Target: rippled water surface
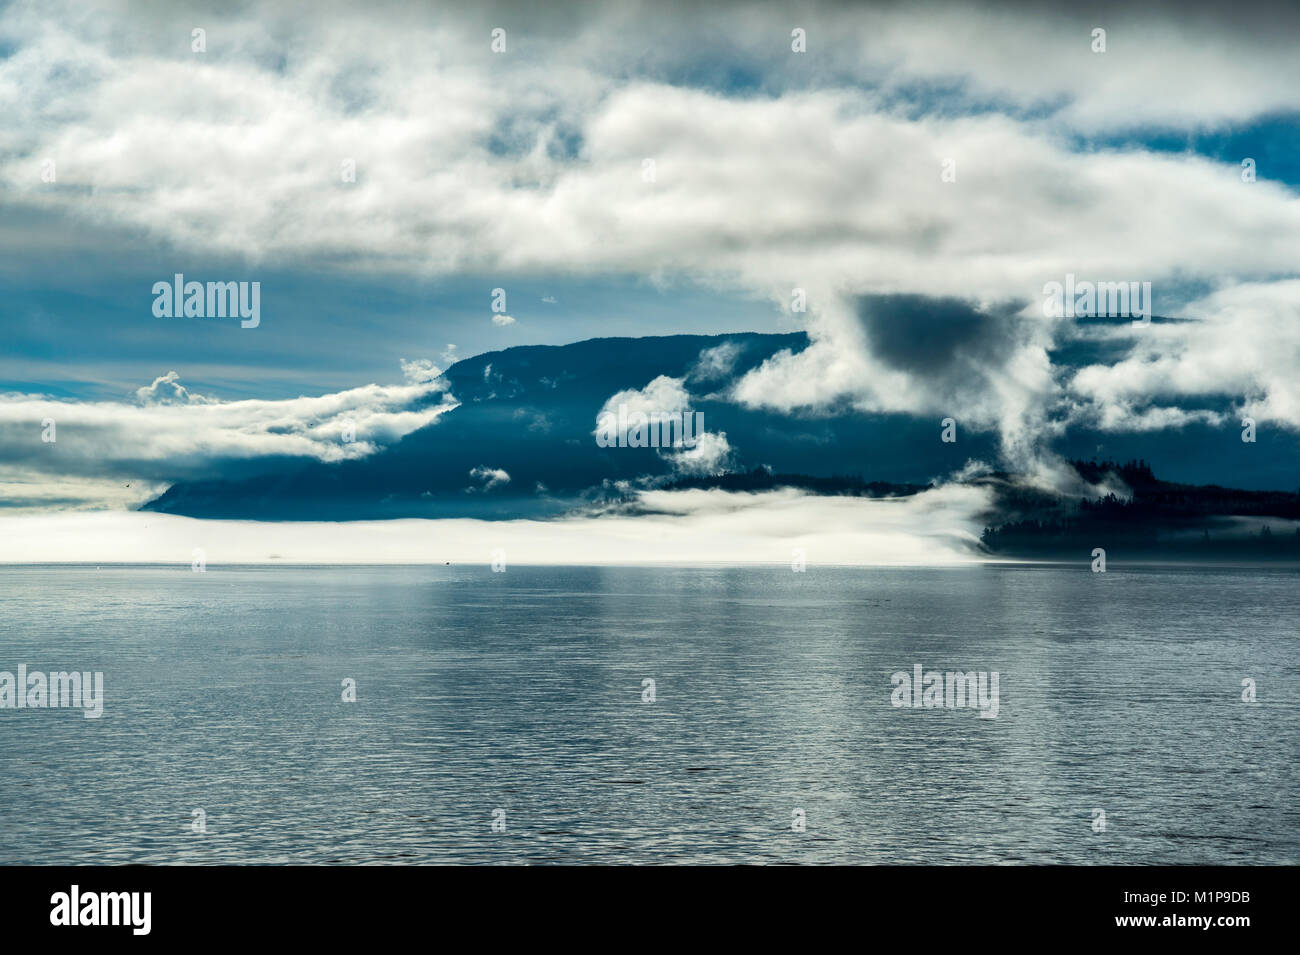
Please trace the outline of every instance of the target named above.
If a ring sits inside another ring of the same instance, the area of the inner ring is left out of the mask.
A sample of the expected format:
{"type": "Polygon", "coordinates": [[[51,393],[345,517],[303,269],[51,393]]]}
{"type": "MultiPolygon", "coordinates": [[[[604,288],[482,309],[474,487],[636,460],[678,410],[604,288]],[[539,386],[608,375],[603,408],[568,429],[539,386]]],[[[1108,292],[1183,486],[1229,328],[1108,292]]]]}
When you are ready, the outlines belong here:
{"type": "Polygon", "coordinates": [[[106,708],[97,721],[70,710],[0,709],[0,861],[34,863],[738,862],[823,863],[1300,863],[1300,811],[1297,807],[1298,574],[1281,569],[1118,569],[1096,575],[1079,567],[998,566],[951,569],[650,569],[431,567],[304,568],[0,567],[0,670],[103,670],[106,708]],[[938,670],[999,671],[1000,715],[982,720],[973,709],[895,709],[889,675],[917,664],[938,670]],[[193,809],[206,811],[207,835],[191,832],[193,809]],[[1242,702],[1244,678],[1257,681],[1258,703],[1242,702]],[[341,701],[343,679],[356,680],[358,702],[341,701]],[[1105,809],[1107,831],[1093,832],[1093,809],[1105,809]],[[492,831],[493,810],[505,809],[506,832],[492,831]],[[793,810],[805,810],[807,831],[792,831],[793,810]],[[655,680],[655,702],[642,702],[643,680],[655,680]]]}

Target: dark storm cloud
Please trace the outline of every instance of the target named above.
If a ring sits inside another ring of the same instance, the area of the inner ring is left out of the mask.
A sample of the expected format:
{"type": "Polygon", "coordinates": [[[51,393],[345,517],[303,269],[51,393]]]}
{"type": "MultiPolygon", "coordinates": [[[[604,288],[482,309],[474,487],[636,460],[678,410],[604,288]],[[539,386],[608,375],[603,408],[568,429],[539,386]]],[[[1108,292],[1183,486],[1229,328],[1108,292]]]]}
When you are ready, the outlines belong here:
{"type": "Polygon", "coordinates": [[[934,297],[910,294],[863,295],[856,300],[856,313],[868,335],[876,356],[896,370],[927,375],[942,374],[957,366],[972,362],[986,368],[1003,364],[1020,338],[1021,319],[1016,316],[1025,307],[1021,302],[1003,303],[981,311],[975,304],[953,297],[934,297]]]}

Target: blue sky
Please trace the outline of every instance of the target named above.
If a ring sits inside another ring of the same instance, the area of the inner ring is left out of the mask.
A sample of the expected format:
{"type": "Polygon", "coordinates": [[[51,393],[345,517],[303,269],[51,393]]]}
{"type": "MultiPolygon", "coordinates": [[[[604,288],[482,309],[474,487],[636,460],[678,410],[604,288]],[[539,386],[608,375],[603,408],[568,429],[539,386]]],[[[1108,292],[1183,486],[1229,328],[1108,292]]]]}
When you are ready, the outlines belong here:
{"type": "Polygon", "coordinates": [[[89,250],[82,249],[77,224],[60,219],[47,226],[50,244],[38,250],[14,252],[0,278],[0,318],[6,330],[6,358],[0,366],[0,390],[93,400],[122,399],[171,369],[210,396],[224,398],[284,398],[342,390],[368,382],[402,382],[401,360],[428,359],[445,368],[448,354],[459,358],[518,345],[561,344],[595,337],[792,330],[796,323],[769,301],[704,286],[687,279],[660,284],[638,275],[575,277],[460,275],[437,277],[340,273],[319,268],[258,268],[228,257],[178,256],[175,251],[138,241],[89,250]],[[263,324],[247,331],[233,322],[155,318],[151,313],[155,281],[171,281],[175,269],[195,281],[260,281],[263,324]],[[493,324],[492,289],[504,287],[511,326],[493,324]]]}

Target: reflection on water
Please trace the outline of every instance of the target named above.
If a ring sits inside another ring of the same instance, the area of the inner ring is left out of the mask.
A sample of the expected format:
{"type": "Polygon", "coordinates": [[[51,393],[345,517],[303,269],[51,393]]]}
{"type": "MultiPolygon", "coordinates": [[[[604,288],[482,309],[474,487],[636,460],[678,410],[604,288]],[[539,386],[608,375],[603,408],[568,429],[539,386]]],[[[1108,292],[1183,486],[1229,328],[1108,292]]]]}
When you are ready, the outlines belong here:
{"type": "Polygon", "coordinates": [[[389,567],[349,568],[29,567],[0,569],[0,668],[104,670],[105,714],[95,721],[68,710],[0,710],[0,862],[377,863],[391,862],[1300,863],[1300,810],[1295,809],[1298,702],[1295,572],[1275,569],[1120,570],[1095,575],[1080,567],[974,567],[954,569],[712,569],[389,567]],[[892,707],[890,674],[913,668],[1000,673],[1000,712],[892,707]],[[1257,680],[1259,703],[1242,703],[1242,679],[1257,680]],[[206,811],[207,835],[191,832],[193,809],[206,811]],[[357,703],[341,701],[346,678],[356,679],[357,703]],[[1093,833],[1093,809],[1105,809],[1108,830],[1093,833]],[[505,809],[506,832],[493,832],[493,810],[505,809]],[[804,809],[807,831],[792,831],[793,810],[804,809]],[[655,702],[643,703],[644,680],[654,679],[655,702]]]}

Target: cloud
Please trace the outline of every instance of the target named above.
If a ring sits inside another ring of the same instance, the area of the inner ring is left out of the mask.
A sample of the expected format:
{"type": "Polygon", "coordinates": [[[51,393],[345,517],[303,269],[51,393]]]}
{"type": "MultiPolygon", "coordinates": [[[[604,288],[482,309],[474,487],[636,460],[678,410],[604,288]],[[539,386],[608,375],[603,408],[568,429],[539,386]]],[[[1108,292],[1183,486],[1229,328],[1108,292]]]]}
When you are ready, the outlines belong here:
{"type": "Polygon", "coordinates": [[[407,382],[413,384],[419,384],[433,381],[443,373],[440,368],[427,359],[416,359],[409,361],[405,359],[400,359],[401,369],[407,382]]]}
{"type": "Polygon", "coordinates": [[[505,327],[516,324],[516,319],[509,315],[497,313],[493,315],[491,320],[495,324],[502,327],[505,327]]]}
{"type": "Polygon", "coordinates": [[[1140,431],[1180,427],[1193,422],[1220,425],[1245,415],[1294,430],[1300,429],[1300,384],[1295,373],[1300,364],[1300,279],[1275,282],[1239,284],[1224,288],[1190,304],[1184,312],[1193,322],[1173,325],[1157,323],[1134,329],[1120,329],[1111,334],[1132,342],[1127,357],[1110,365],[1091,364],[1077,370],[1068,381],[1068,392],[1073,403],[1071,421],[1110,431],[1140,431]],[[1208,398],[1222,399],[1221,409],[1184,410],[1179,402],[1208,398]]]}
{"type": "Polygon", "coordinates": [[[131,510],[158,496],[168,488],[166,482],[133,480],[128,481],[50,473],[32,468],[0,467],[0,514],[34,514],[52,511],[131,510]]]}
{"type": "Polygon", "coordinates": [[[479,487],[469,487],[465,489],[467,493],[486,492],[509,483],[511,479],[509,474],[505,470],[498,468],[491,468],[483,466],[476,466],[470,470],[469,475],[475,480],[481,482],[479,487]]]}
{"type": "Polygon", "coordinates": [[[617,414],[621,406],[625,408],[628,415],[636,413],[650,414],[683,412],[689,408],[691,398],[684,386],[684,379],[659,375],[641,389],[627,389],[617,392],[606,400],[600,412],[617,414]]]}
{"type": "Polygon", "coordinates": [[[696,438],[695,446],[675,451],[660,451],[661,456],[668,460],[676,472],[687,476],[715,474],[724,471],[730,460],[732,451],[725,432],[705,432],[696,438]]]}
{"type": "Polygon", "coordinates": [[[923,374],[931,381],[938,375],[968,374],[971,370],[1000,365],[1021,338],[1016,317],[1024,303],[983,309],[956,298],[936,298],[917,295],[874,295],[857,299],[857,312],[873,351],[885,364],[902,371],[923,374]]]}
{"type": "Polygon", "coordinates": [[[516,38],[530,55],[483,55],[478,18],[446,12],[434,24],[394,6],[305,20],[251,8],[211,29],[208,54],[189,51],[190,11],[171,11],[130,44],[92,16],[16,3],[4,18],[15,52],[0,63],[0,107],[11,120],[0,135],[0,175],[21,202],[64,209],[89,221],[135,228],[184,248],[269,262],[432,274],[478,270],[654,273],[706,277],[785,299],[795,283],[821,293],[910,292],[1022,298],[1067,270],[1161,280],[1177,270],[1212,275],[1290,271],[1300,215],[1294,195],[1267,180],[1244,186],[1234,164],[1137,150],[1075,149],[1069,133],[1094,115],[1131,117],[1137,102],[1170,122],[1199,123],[1278,109],[1289,101],[1284,77],[1300,75],[1283,39],[1233,22],[1187,23],[1177,32],[1117,9],[1107,54],[1088,51],[1091,16],[1062,11],[1034,18],[942,5],[930,16],[889,8],[870,14],[827,7],[811,27],[815,53],[772,57],[772,36],[788,37],[787,14],[717,14],[740,57],[773,84],[772,95],[757,97],[663,82],[681,57],[700,55],[693,16],[660,16],[627,4],[516,38]],[[980,95],[1006,98],[1026,110],[1064,101],[1051,120],[1027,119],[1020,110],[990,111],[980,95]],[[897,97],[920,81],[948,83],[959,92],[899,106],[897,97]],[[634,23],[676,39],[646,61],[644,35],[617,32],[634,23]],[[55,189],[37,175],[43,155],[63,159],[55,189]],[[649,187],[639,174],[644,157],[655,157],[658,176],[649,187]],[[347,157],[357,162],[357,182],[342,182],[338,164],[347,157]],[[941,162],[955,159],[957,182],[940,181],[941,162]],[[794,82],[797,62],[813,69],[794,82]]]}
{"type": "Polygon", "coordinates": [[[142,404],[202,404],[209,403],[209,399],[189,391],[179,382],[179,372],[170,371],[165,375],[156,378],[151,385],[139,388],[136,392],[137,400],[142,404]]]}
{"type": "Polygon", "coordinates": [[[512,564],[762,564],[790,566],[794,549],[803,550],[810,572],[819,564],[952,564],[973,561],[982,513],[992,501],[988,489],[946,486],[908,498],[885,501],[848,497],[810,497],[788,489],[753,495],[718,491],[642,492],[643,506],[653,513],[641,516],[569,517],[552,521],[405,520],[336,523],[197,520],[152,512],[0,516],[0,562],[92,561],[175,562],[188,566],[194,546],[205,549],[208,573],[219,573],[226,564],[267,562],[274,553],[285,563],[484,563],[494,548],[503,548],[512,564]]]}
{"type": "Polygon", "coordinates": [[[784,349],[734,383],[730,395],[743,406],[806,414],[848,408],[867,413],[909,413],[956,419],[961,428],[1000,431],[1008,449],[1029,430],[1039,431],[1040,409],[1056,388],[1047,351],[1052,339],[1052,322],[1024,314],[1013,305],[982,306],[953,298],[906,295],[867,295],[830,303],[820,314],[810,346],[797,354],[784,349]]]}
{"type": "Polygon", "coordinates": [[[734,342],[726,342],[701,351],[695,364],[687,375],[690,380],[706,382],[725,378],[731,374],[736,360],[741,352],[741,347],[734,342]]]}
{"type": "MultiPolygon", "coordinates": [[[[685,386],[685,379],[659,375],[641,389],[627,389],[617,392],[608,399],[597,416],[597,427],[592,434],[599,434],[601,417],[606,415],[606,428],[613,428],[615,422],[627,421],[634,415],[643,414],[652,422],[661,420],[660,416],[682,414],[684,418],[691,415],[691,396],[685,386]]],[[[707,475],[724,471],[732,458],[733,450],[724,432],[693,431],[691,445],[673,448],[657,447],[656,454],[670,464],[677,475],[707,475]]],[[[724,344],[701,353],[706,368],[716,367],[719,362],[725,360],[729,369],[733,355],[724,344]]],[[[605,438],[616,442],[617,436],[611,431],[605,438]]],[[[669,432],[673,438],[681,438],[677,433],[669,432]]]]}
{"type": "Polygon", "coordinates": [[[457,404],[438,384],[370,385],[330,394],[281,400],[220,401],[192,394],[172,371],[136,392],[140,403],[75,401],[28,394],[0,394],[0,483],[9,487],[12,501],[32,498],[31,484],[49,482],[65,488],[51,498],[73,505],[92,503],[110,506],[142,502],[153,491],[179,480],[227,477],[258,472],[293,459],[331,462],[363,458],[432,422],[457,404]],[[41,439],[46,419],[54,421],[53,443],[41,439]],[[122,494],[122,485],[131,483],[132,493],[122,494]]]}

